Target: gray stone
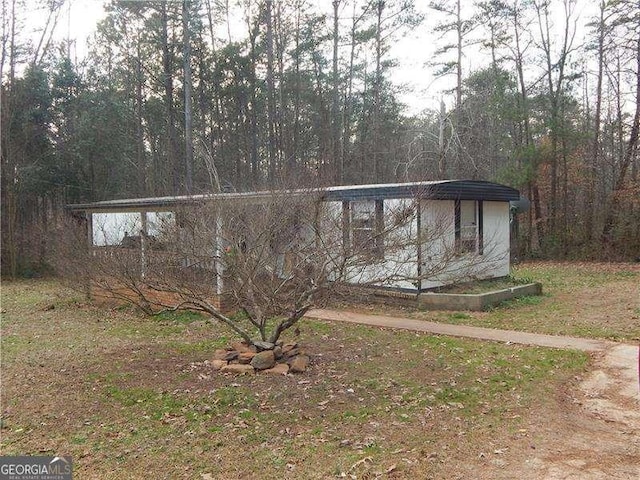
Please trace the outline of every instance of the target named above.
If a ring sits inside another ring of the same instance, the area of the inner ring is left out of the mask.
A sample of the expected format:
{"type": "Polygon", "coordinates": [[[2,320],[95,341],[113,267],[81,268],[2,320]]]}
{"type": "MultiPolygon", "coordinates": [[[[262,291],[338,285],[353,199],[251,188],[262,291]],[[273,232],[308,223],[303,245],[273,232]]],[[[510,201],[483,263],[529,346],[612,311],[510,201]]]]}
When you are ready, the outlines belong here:
{"type": "Polygon", "coordinates": [[[278,359],[282,358],[283,354],[282,353],[282,347],[278,345],[276,345],[273,350],[275,358],[278,359]]]}
{"type": "Polygon", "coordinates": [[[269,342],[261,341],[256,341],[258,342],[254,342],[254,344],[257,348],[257,349],[261,351],[266,350],[271,350],[273,349],[275,345],[273,343],[269,342]]]}
{"type": "Polygon", "coordinates": [[[275,358],[273,350],[266,350],[256,354],[251,361],[251,365],[258,370],[263,370],[272,368],[275,364],[275,358]]]}

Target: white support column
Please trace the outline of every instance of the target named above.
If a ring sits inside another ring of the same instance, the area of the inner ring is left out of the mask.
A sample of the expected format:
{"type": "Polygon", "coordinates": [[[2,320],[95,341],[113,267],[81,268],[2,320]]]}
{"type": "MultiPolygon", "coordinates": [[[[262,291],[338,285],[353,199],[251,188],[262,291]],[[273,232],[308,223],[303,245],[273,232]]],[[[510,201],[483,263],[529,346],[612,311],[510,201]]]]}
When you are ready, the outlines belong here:
{"type": "Polygon", "coordinates": [[[88,248],[92,250],[93,250],[93,217],[92,213],[86,211],[85,216],[87,228],[87,236],[88,248]]]}
{"type": "MultiPolygon", "coordinates": [[[[95,252],[93,242],[93,215],[89,212],[85,212],[85,216],[87,235],[87,246],[90,256],[95,256],[95,252]]],[[[86,275],[84,280],[85,296],[88,301],[92,300],[91,299],[91,281],[88,275],[86,275]]]]}
{"type": "Polygon", "coordinates": [[[223,282],[224,266],[222,259],[225,253],[222,243],[222,222],[219,215],[216,215],[214,236],[216,236],[215,241],[215,260],[216,282],[216,295],[222,295],[224,288],[223,282]]]}
{"type": "Polygon", "coordinates": [[[146,266],[147,260],[146,256],[147,242],[147,212],[143,211],[141,214],[141,229],[140,233],[141,247],[141,279],[144,279],[146,274],[147,264],[146,266]]]}

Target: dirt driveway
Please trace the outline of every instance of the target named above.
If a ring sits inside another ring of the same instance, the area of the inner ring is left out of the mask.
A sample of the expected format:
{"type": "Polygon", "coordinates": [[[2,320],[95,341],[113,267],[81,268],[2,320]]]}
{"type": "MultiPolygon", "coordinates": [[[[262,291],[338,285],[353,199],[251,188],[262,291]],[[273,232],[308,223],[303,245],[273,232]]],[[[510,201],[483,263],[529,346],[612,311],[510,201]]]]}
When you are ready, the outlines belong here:
{"type": "Polygon", "coordinates": [[[578,391],[568,392],[566,408],[561,411],[552,411],[550,417],[541,419],[530,426],[537,436],[536,449],[522,457],[522,463],[506,470],[494,478],[531,478],[569,480],[640,479],[640,403],[638,389],[638,346],[618,345],[598,355],[592,371],[580,384],[578,391]]]}

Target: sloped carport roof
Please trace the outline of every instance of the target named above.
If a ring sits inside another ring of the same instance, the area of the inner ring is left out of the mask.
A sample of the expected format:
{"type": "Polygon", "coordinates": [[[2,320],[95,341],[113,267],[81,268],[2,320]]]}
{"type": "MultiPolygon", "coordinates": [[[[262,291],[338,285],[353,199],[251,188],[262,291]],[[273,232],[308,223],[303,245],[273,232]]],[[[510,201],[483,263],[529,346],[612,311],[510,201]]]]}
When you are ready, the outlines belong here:
{"type": "Polygon", "coordinates": [[[174,196],[122,199],[68,205],[67,209],[72,211],[101,212],[152,210],[160,211],[169,210],[178,206],[195,205],[219,201],[248,201],[265,199],[275,194],[300,195],[317,195],[324,201],[374,200],[400,198],[425,198],[437,200],[477,200],[509,202],[520,199],[518,190],[496,183],[477,180],[442,180],[420,182],[385,184],[355,185],[289,190],[234,193],[220,193],[174,196]]]}

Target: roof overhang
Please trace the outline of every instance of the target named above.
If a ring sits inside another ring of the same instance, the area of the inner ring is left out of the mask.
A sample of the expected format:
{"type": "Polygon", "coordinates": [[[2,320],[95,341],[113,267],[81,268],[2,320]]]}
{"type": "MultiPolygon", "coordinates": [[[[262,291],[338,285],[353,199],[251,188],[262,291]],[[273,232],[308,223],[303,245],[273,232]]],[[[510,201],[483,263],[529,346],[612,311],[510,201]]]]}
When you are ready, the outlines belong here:
{"type": "Polygon", "coordinates": [[[506,202],[515,201],[520,198],[518,190],[497,183],[475,180],[443,180],[439,181],[385,184],[338,186],[321,188],[237,193],[224,193],[157,197],[111,200],[98,202],[67,205],[67,209],[73,211],[98,212],[154,211],[170,211],[180,207],[220,202],[260,202],[278,195],[297,196],[317,195],[323,201],[379,200],[401,198],[414,198],[440,200],[477,200],[506,202]]]}

